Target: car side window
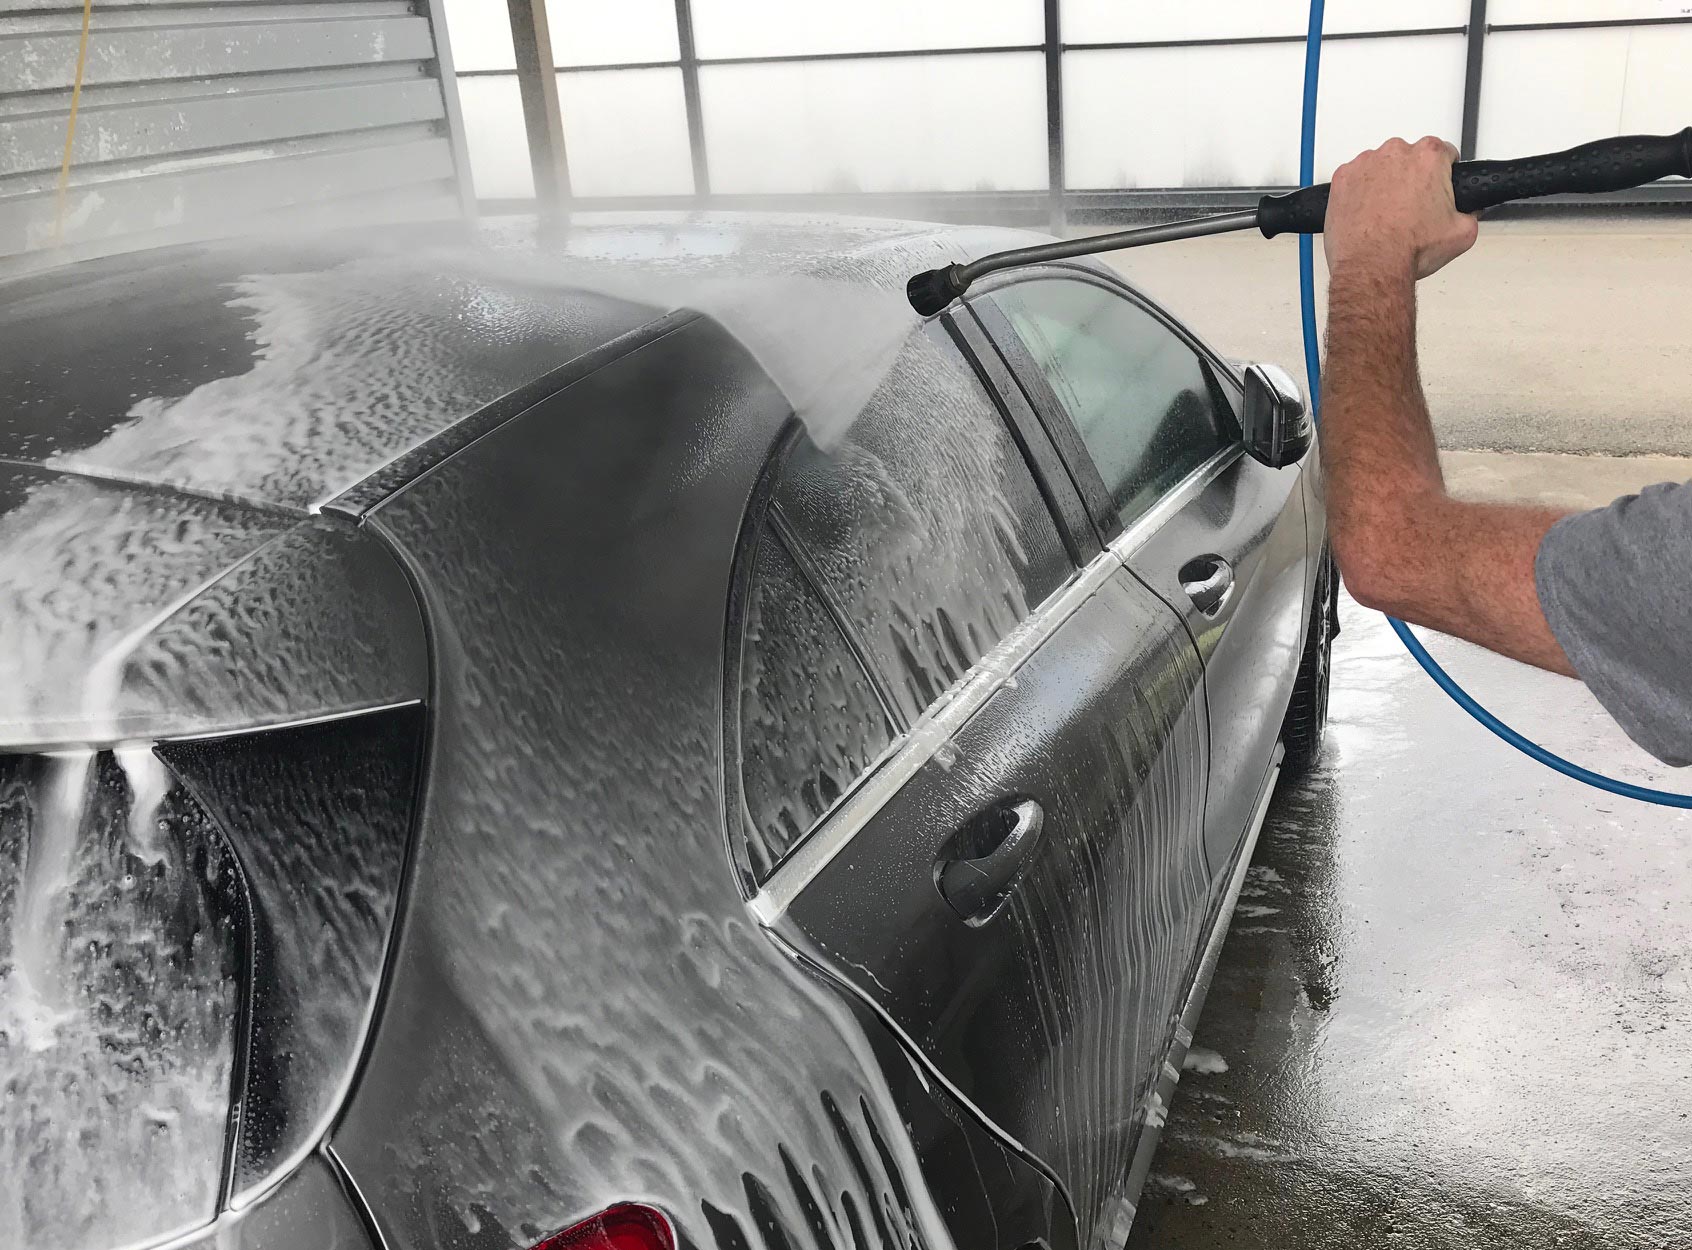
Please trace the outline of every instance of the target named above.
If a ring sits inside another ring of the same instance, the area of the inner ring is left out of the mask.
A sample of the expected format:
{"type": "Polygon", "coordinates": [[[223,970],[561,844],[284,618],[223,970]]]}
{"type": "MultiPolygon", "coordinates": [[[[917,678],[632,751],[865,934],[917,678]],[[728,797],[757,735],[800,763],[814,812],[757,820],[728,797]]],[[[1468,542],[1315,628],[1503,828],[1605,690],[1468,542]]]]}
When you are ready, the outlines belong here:
{"type": "Polygon", "coordinates": [[[759,532],[743,621],[739,678],[739,737],[741,784],[745,808],[742,837],[748,867],[760,882],[872,764],[893,738],[894,730],[868,676],[818,592],[802,572],[781,535],[767,522],[759,532]]]}
{"type": "Polygon", "coordinates": [[[740,614],[736,764],[742,810],[733,815],[747,870],[759,884],[921,715],[1074,571],[1067,547],[1003,414],[943,331],[932,325],[913,333],[860,410],[800,431],[775,459],[767,515],[755,523],[740,614]]]}
{"type": "Polygon", "coordinates": [[[1000,409],[940,326],[932,323],[912,335],[854,420],[800,440],[776,486],[774,503],[817,570],[820,582],[887,689],[896,714],[909,724],[965,674],[985,653],[1074,571],[1054,518],[1000,409]]]}
{"type": "Polygon", "coordinates": [[[1237,422],[1218,388],[1209,364],[1151,312],[1103,285],[1080,280],[1055,278],[1027,280],[994,292],[990,298],[1007,317],[1077,429],[1126,527],[1193,470],[1237,439],[1237,422]]]}

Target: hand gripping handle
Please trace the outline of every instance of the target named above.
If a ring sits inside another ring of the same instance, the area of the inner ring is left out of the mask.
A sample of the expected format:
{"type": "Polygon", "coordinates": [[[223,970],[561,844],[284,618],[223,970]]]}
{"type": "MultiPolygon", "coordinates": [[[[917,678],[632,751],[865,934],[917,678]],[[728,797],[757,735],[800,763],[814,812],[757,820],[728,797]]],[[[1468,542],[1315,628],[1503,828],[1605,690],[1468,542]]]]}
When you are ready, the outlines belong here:
{"type": "MultiPolygon", "coordinates": [[[[1453,166],[1453,182],[1457,209],[1470,213],[1514,200],[1565,193],[1592,193],[1622,190],[1670,176],[1692,177],[1692,131],[1690,127],[1676,134],[1664,136],[1624,136],[1591,142],[1562,152],[1507,160],[1459,162],[1453,166]]],[[[1325,183],[1282,195],[1263,197],[1258,206],[1258,226],[1267,239],[1285,233],[1316,234],[1323,230],[1330,185],[1325,183]]]]}

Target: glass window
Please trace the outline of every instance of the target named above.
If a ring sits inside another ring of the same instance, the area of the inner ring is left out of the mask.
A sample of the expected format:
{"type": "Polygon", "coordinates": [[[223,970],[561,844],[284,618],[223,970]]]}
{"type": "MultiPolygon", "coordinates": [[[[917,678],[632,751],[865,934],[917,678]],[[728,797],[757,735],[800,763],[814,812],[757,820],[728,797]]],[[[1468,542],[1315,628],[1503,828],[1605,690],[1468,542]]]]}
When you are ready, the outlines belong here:
{"type": "Polygon", "coordinates": [[[747,864],[761,882],[872,766],[895,738],[1070,575],[1073,567],[1051,514],[1001,413],[942,330],[930,325],[912,336],[847,428],[800,435],[778,470],[770,519],[759,532],[743,623],[739,685],[740,767],[744,804],[742,838],[747,864]]]}
{"type": "Polygon", "coordinates": [[[692,13],[699,53],[704,58],[728,58],[1039,45],[1045,35],[1041,5],[1023,0],[925,0],[917,5],[904,0],[855,0],[851,3],[820,3],[815,0],[692,0],[692,13]]]}
{"type": "Polygon", "coordinates": [[[870,766],[892,739],[893,729],[867,677],[831,615],[774,530],[766,525],[759,537],[744,624],[740,671],[740,764],[746,811],[741,832],[748,866],[761,881],[870,766]]]}
{"type": "Polygon", "coordinates": [[[741,194],[954,191],[1045,189],[1048,181],[1043,59],[1033,52],[702,66],[698,72],[713,191],[741,194]]]}
{"type": "Polygon", "coordinates": [[[1125,525],[1144,513],[1186,475],[1235,440],[1235,422],[1219,395],[1208,365],[1180,338],[1142,307],[1100,285],[1076,280],[1052,279],[1019,283],[991,296],[1011,322],[1074,423],[1125,525]]]}
{"type": "MultiPolygon", "coordinates": [[[[676,68],[560,72],[557,78],[572,194],[582,196],[620,196],[692,194],[694,185],[681,70],[676,68]]],[[[520,113],[516,128],[526,136],[520,113]]]]}
{"type": "Polygon", "coordinates": [[[896,713],[910,723],[1071,574],[1073,568],[1052,515],[1000,410],[942,329],[931,324],[910,337],[847,428],[799,440],[777,484],[775,502],[842,617],[887,687],[896,713]]]}
{"type": "MultiPolygon", "coordinates": [[[[1303,44],[1299,42],[1066,51],[1063,70],[1066,182],[1071,189],[1295,185],[1298,181],[1303,44]],[[1158,116],[1156,126],[1123,127],[1122,117],[1158,116]],[[1247,84],[1250,90],[1218,90],[1218,84],[1247,84]]],[[[1324,48],[1315,169],[1319,180],[1327,180],[1338,164],[1392,136],[1459,135],[1467,42],[1463,36],[1454,34],[1337,40],[1324,48]]],[[[1555,94],[1554,83],[1574,80],[1552,78],[1540,91],[1555,94]]],[[[1488,62],[1486,91],[1490,97],[1492,68],[1488,62]]],[[[1546,150],[1528,146],[1510,152],[1546,150]]]]}

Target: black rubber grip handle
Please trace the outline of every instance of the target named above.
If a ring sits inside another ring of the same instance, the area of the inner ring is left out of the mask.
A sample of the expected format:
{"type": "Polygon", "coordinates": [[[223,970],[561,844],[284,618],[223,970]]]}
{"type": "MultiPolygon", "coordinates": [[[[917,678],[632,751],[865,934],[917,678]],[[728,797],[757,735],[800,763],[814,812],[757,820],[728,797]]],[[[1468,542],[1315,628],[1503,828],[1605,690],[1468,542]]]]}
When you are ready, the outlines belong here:
{"type": "MultiPolygon", "coordinates": [[[[1459,162],[1452,167],[1457,209],[1470,213],[1515,200],[1564,193],[1594,193],[1627,189],[1670,176],[1692,177],[1692,131],[1692,126],[1676,134],[1664,136],[1625,136],[1595,141],[1556,153],[1514,159],[1459,162]]],[[[1323,232],[1330,187],[1325,183],[1282,195],[1262,197],[1256,215],[1261,232],[1269,239],[1286,233],[1315,234],[1323,232]]]]}

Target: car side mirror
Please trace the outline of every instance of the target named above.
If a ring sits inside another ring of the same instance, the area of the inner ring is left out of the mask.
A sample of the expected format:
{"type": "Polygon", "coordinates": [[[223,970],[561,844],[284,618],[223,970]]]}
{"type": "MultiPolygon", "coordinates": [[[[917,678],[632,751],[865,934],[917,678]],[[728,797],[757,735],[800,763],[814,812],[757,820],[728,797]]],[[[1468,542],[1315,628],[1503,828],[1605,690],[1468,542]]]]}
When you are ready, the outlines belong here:
{"type": "Polygon", "coordinates": [[[1242,422],[1244,446],[1251,456],[1268,467],[1279,468],[1296,463],[1307,453],[1314,440],[1314,423],[1297,385],[1284,369],[1272,364],[1253,364],[1246,367],[1242,422]]]}

